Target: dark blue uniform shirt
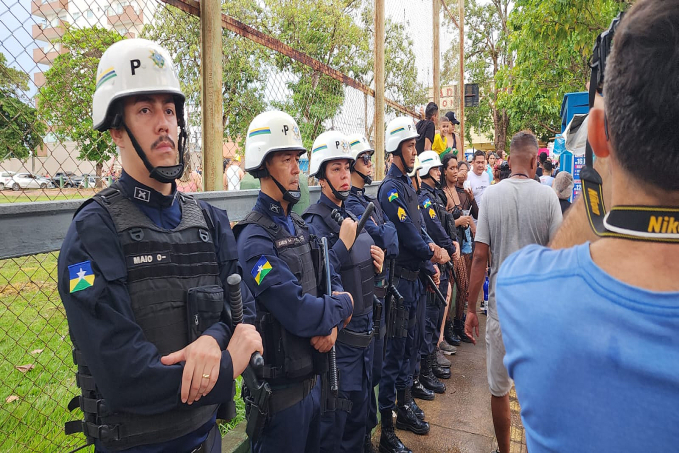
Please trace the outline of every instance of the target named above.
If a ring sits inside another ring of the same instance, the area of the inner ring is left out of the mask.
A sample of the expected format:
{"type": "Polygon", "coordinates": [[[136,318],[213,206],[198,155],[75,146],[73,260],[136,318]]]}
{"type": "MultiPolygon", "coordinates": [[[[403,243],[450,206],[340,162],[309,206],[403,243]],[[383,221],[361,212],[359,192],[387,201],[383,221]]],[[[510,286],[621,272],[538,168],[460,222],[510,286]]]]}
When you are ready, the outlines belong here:
{"type": "Polygon", "coordinates": [[[411,212],[406,201],[410,196],[417,200],[417,195],[408,176],[403,174],[396,165],[392,163],[387,176],[380,187],[378,198],[386,218],[394,224],[398,234],[399,252],[397,264],[411,270],[418,270],[422,262],[430,260],[433,255],[433,251],[429,247],[428,243],[423,234],[412,221],[413,216],[418,216],[420,212],[411,212]]]}
{"type": "Polygon", "coordinates": [[[373,202],[376,207],[370,219],[365,223],[365,228],[368,232],[377,246],[385,250],[385,260],[395,259],[399,253],[397,232],[394,224],[385,217],[382,209],[378,200],[370,197],[366,194],[364,189],[360,189],[352,187],[348,198],[344,203],[345,208],[360,218],[369,203],[373,202]]]}
{"type": "Polygon", "coordinates": [[[439,201],[438,196],[435,192],[435,189],[423,182],[418,197],[420,208],[426,227],[426,231],[433,241],[439,246],[447,250],[451,257],[455,251],[454,241],[456,241],[456,238],[451,239],[446,232],[438,215],[437,208],[433,205],[439,201]]]}
{"type": "MultiPolygon", "coordinates": [[[[237,242],[239,259],[244,268],[244,280],[257,299],[281,324],[285,329],[295,335],[308,338],[329,335],[333,328],[341,324],[354,310],[349,294],[316,297],[302,292],[302,287],[285,262],[279,258],[270,235],[261,225],[247,224],[239,234],[237,242]],[[257,272],[263,262],[269,263],[264,267],[270,267],[266,273],[257,272]]],[[[260,191],[254,210],[268,216],[278,225],[286,225],[286,232],[294,231],[289,212],[285,212],[279,203],[260,191]]],[[[340,240],[340,245],[333,248],[330,252],[332,287],[332,291],[343,291],[340,280],[333,264],[348,259],[348,251],[340,240]]],[[[314,234],[313,226],[309,232],[314,234]]]]}
{"type": "MultiPolygon", "coordinates": [[[[86,360],[99,389],[112,410],[143,414],[157,414],[173,409],[182,404],[180,398],[183,364],[167,366],[162,364],[156,347],[146,340],[140,326],[136,323],[126,285],[127,268],[121,244],[118,240],[114,223],[107,211],[96,202],[90,202],[75,217],[64,240],[58,262],[59,290],[67,315],[71,335],[86,360]],[[90,261],[94,277],[93,286],[70,294],[68,265],[90,261]]],[[[119,181],[130,200],[158,226],[167,229],[175,228],[181,222],[181,210],[174,183],[171,195],[165,196],[123,173],[119,181]]],[[[242,273],[237,258],[235,241],[226,212],[200,201],[199,205],[209,213],[214,226],[211,230],[220,271],[220,276],[227,296],[226,278],[233,273],[242,273]]],[[[231,399],[233,384],[233,368],[230,354],[225,350],[231,334],[231,327],[224,322],[219,322],[207,329],[203,334],[213,336],[223,351],[218,381],[212,391],[193,404],[201,406],[224,403],[231,399]]],[[[190,451],[203,441],[214,424],[214,419],[194,432],[166,443],[137,447],[130,452],[190,451]]],[[[254,299],[244,283],[241,287],[245,322],[253,323],[255,318],[254,299]]]]}

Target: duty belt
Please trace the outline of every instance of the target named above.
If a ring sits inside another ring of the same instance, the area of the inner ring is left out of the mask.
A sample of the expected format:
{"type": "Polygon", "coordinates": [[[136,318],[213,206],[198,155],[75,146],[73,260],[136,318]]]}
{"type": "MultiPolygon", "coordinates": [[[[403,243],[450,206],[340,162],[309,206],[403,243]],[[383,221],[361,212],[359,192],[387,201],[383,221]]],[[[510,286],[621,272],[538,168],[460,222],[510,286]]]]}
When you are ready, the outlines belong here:
{"type": "Polygon", "coordinates": [[[364,333],[359,333],[350,331],[346,329],[342,329],[344,330],[339,331],[337,338],[338,342],[354,347],[363,349],[368,347],[374,336],[372,329],[368,332],[364,333]]]}
{"type": "Polygon", "coordinates": [[[410,270],[399,266],[395,266],[394,273],[395,276],[402,278],[409,281],[417,281],[419,274],[419,270],[415,271],[410,270]]]}
{"type": "Polygon", "coordinates": [[[296,404],[304,399],[312,390],[316,384],[317,377],[313,375],[313,377],[302,382],[286,387],[279,389],[274,389],[268,404],[269,406],[269,415],[282,411],[296,404]]]}

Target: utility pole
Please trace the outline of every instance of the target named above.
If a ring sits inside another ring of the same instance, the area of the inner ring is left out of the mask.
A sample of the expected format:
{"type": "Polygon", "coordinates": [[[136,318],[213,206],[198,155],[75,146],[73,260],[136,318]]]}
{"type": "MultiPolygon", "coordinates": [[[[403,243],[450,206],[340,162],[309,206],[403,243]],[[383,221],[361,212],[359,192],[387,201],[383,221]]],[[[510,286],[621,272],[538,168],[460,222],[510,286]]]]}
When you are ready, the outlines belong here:
{"type": "Polygon", "coordinates": [[[202,35],[201,47],[202,109],[202,136],[203,176],[204,190],[209,191],[224,190],[222,165],[223,157],[223,106],[221,93],[223,84],[222,65],[222,49],[221,40],[222,34],[221,15],[221,0],[200,0],[201,37],[202,35]]]}
{"type": "Polygon", "coordinates": [[[464,147],[465,139],[465,119],[464,115],[465,99],[464,68],[464,0],[458,0],[459,10],[460,14],[458,28],[459,28],[460,42],[460,79],[459,83],[460,97],[460,109],[459,113],[460,129],[460,135],[462,150],[457,150],[462,152],[464,157],[465,145],[464,147]]]}
{"type": "Polygon", "coordinates": [[[432,28],[433,32],[433,100],[436,105],[440,107],[440,2],[443,0],[432,0],[433,4],[433,24],[432,28]]]}
{"type": "Polygon", "coordinates": [[[385,161],[384,163],[385,151],[385,130],[384,119],[385,101],[384,92],[385,76],[384,55],[385,33],[385,0],[375,0],[374,6],[375,10],[374,24],[375,24],[374,53],[375,95],[374,113],[375,155],[375,172],[373,176],[373,180],[382,180],[384,177],[385,161]]]}

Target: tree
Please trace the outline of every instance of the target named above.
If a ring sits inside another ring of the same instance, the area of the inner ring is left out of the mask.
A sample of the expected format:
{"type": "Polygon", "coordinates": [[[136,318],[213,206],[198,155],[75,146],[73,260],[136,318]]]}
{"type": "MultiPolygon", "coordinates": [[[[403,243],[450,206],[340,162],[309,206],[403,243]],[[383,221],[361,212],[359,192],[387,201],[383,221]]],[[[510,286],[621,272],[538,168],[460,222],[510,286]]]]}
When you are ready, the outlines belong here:
{"type": "MultiPolygon", "coordinates": [[[[365,61],[355,57],[361,53],[361,44],[369,39],[366,30],[359,25],[354,18],[360,17],[364,0],[319,0],[315,2],[309,2],[305,0],[291,0],[284,2],[273,0],[265,0],[267,16],[261,23],[261,27],[274,37],[317,60],[351,77],[364,69],[365,61]]],[[[285,82],[285,86],[290,92],[290,96],[282,96],[285,90],[280,90],[277,94],[280,99],[272,104],[286,111],[296,118],[300,127],[305,146],[310,147],[314,137],[320,133],[324,122],[333,118],[339,113],[344,101],[344,85],[339,81],[277,52],[273,57],[277,76],[287,73],[292,75],[292,80],[285,82]]]]}
{"type": "MultiPolygon", "coordinates": [[[[261,46],[224,29],[222,34],[223,76],[222,92],[224,137],[242,146],[247,128],[252,119],[265,109],[264,88],[267,72],[263,68],[268,57],[261,46]]],[[[181,86],[187,100],[189,119],[189,126],[201,126],[201,111],[198,107],[201,102],[200,41],[200,18],[183,12],[169,5],[157,9],[153,22],[143,28],[142,36],[157,42],[168,49],[176,63],[181,86]]],[[[244,22],[249,23],[260,20],[263,13],[253,0],[236,0],[222,3],[222,12],[244,22]]]]}
{"type": "Polygon", "coordinates": [[[118,32],[97,27],[77,29],[68,27],[59,42],[67,51],[56,58],[51,68],[45,72],[45,84],[38,94],[38,107],[40,115],[60,141],[74,141],[79,149],[79,159],[96,162],[96,176],[101,176],[104,162],[112,158],[116,151],[110,136],[94,130],[91,114],[92,106],[92,98],[95,91],[96,70],[100,59],[106,49],[119,40],[123,39],[118,32]]]}
{"type": "Polygon", "coordinates": [[[561,132],[559,115],[563,95],[568,92],[585,91],[590,75],[588,62],[597,35],[606,29],[618,12],[627,8],[632,1],[616,0],[518,0],[510,16],[509,27],[511,31],[511,51],[516,55],[515,66],[501,75],[500,84],[506,85],[511,82],[512,89],[504,103],[510,114],[513,129],[531,129],[540,138],[545,141],[561,132]]]}
{"type": "Polygon", "coordinates": [[[29,75],[23,72],[7,66],[4,54],[0,53],[0,161],[11,158],[25,159],[39,147],[43,145],[43,137],[46,133],[44,124],[38,121],[36,109],[21,100],[22,92],[28,90],[29,75]]]}
{"type": "MultiPolygon", "coordinates": [[[[489,3],[479,3],[475,0],[466,0],[465,7],[465,71],[472,83],[478,83],[481,99],[478,107],[464,109],[466,124],[475,128],[478,132],[493,138],[496,151],[506,151],[509,123],[509,114],[502,100],[513,89],[506,79],[501,79],[500,75],[514,66],[513,57],[508,44],[509,33],[508,24],[510,0],[493,0],[489,3]]],[[[466,127],[467,140],[471,141],[471,127],[466,127]]]]}
{"type": "MultiPolygon", "coordinates": [[[[414,111],[416,106],[425,102],[427,98],[427,88],[417,80],[417,70],[412,38],[406,32],[404,25],[387,18],[385,22],[385,44],[384,48],[385,78],[385,98],[393,100],[414,111]]],[[[374,12],[371,6],[362,12],[362,26],[368,34],[368,39],[363,40],[355,56],[356,66],[353,72],[354,78],[368,86],[374,86],[374,12]]],[[[364,93],[365,136],[368,138],[372,137],[374,130],[374,115],[369,115],[368,102],[369,95],[364,93]]],[[[391,113],[395,110],[386,104],[386,112],[391,113]]]]}

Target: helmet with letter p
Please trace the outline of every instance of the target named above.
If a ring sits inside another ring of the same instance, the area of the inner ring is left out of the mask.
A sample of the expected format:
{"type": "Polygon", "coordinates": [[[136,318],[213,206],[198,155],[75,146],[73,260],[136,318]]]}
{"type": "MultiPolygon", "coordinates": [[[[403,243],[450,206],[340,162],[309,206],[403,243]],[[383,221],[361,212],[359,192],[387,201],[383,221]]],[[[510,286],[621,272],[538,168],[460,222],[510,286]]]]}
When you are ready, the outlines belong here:
{"type": "Polygon", "coordinates": [[[412,119],[409,117],[397,117],[388,123],[385,136],[385,148],[387,153],[396,153],[399,149],[400,144],[405,141],[410,139],[417,138],[418,134],[412,119]]]}
{"type": "Polygon", "coordinates": [[[296,153],[298,157],[307,152],[302,141],[301,133],[296,121],[287,113],[277,110],[271,110],[257,115],[251,122],[248,128],[245,145],[245,170],[257,178],[271,177],[283,195],[284,200],[294,204],[299,201],[302,193],[298,190],[289,190],[284,187],[270,174],[266,167],[266,159],[269,155],[277,152],[292,151],[296,153]]]}
{"type": "Polygon", "coordinates": [[[164,183],[169,183],[180,177],[184,169],[184,153],[187,135],[185,130],[184,113],[185,96],[181,90],[171,57],[168,51],[152,41],[137,38],[122,40],[111,45],[104,53],[99,62],[96,75],[96,83],[92,108],[93,129],[103,132],[110,129],[124,128],[128,135],[133,146],[152,178],[164,183]],[[152,95],[171,94],[174,100],[177,125],[180,129],[177,146],[179,161],[177,165],[154,167],[151,163],[124,121],[122,99],[132,96],[152,95]]]}

